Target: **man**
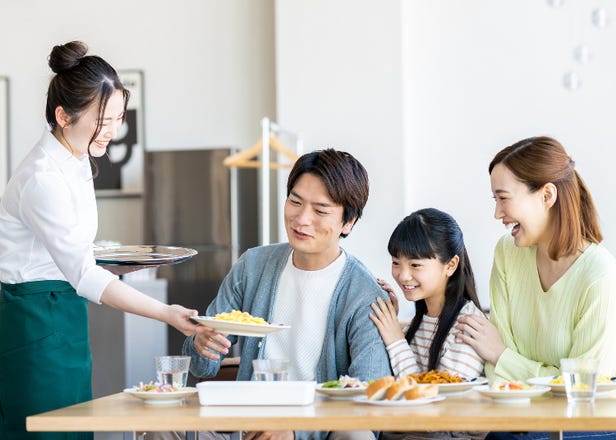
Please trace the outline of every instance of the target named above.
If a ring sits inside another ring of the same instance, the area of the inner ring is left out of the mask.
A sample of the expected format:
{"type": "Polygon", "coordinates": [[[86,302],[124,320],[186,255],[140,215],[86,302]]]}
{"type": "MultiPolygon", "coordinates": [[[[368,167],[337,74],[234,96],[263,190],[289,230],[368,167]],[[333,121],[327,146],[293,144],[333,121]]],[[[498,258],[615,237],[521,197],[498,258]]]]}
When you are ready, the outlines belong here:
{"type": "MultiPolygon", "coordinates": [[[[361,215],[369,194],[369,184],[366,170],[353,156],[344,152],[329,149],[308,153],[299,158],[290,173],[287,185],[287,197],[284,209],[284,222],[289,242],[250,249],[240,257],[224,280],[215,299],[207,309],[207,315],[240,310],[276,323],[289,323],[291,327],[263,338],[226,336],[206,327],[201,327],[199,333],[186,339],[183,349],[184,354],[191,356],[191,373],[198,377],[212,377],[219,371],[221,358],[228,354],[230,346],[242,339],[238,380],[250,380],[253,372],[251,360],[259,358],[284,358],[290,360],[289,379],[322,382],[336,379],[345,374],[365,380],[374,379],[391,374],[388,356],[377,329],[369,319],[370,304],[385,294],[361,262],[340,248],[340,239],[348,235],[361,215]]],[[[244,434],[244,439],[326,438],[327,432],[254,432],[244,434]]],[[[354,433],[368,436],[373,433],[354,433]]]]}

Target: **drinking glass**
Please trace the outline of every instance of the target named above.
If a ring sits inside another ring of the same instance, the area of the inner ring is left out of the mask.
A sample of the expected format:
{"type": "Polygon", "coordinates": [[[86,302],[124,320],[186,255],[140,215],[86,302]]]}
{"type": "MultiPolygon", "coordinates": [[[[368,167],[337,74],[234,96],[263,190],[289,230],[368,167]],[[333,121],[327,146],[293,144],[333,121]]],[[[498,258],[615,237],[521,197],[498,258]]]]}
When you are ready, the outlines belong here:
{"type": "Polygon", "coordinates": [[[560,365],[565,387],[568,401],[572,403],[581,402],[594,402],[596,391],[598,371],[598,360],[594,359],[572,358],[561,359],[560,365]]]}
{"type": "Polygon", "coordinates": [[[285,359],[257,359],[253,361],[253,367],[255,380],[260,381],[284,381],[288,380],[288,374],[289,360],[285,359]]]}
{"type": "Polygon", "coordinates": [[[175,388],[182,388],[186,387],[187,380],[190,362],[190,356],[159,356],[155,357],[155,361],[157,376],[157,381],[161,384],[167,384],[171,385],[175,388]]]}

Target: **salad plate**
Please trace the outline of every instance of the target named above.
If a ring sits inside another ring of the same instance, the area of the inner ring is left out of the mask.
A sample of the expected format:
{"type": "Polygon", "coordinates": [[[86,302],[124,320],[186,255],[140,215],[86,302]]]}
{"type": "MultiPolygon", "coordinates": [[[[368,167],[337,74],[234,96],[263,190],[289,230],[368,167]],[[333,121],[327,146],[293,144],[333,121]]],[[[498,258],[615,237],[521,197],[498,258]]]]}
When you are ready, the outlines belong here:
{"type": "Polygon", "coordinates": [[[290,325],[278,324],[261,324],[238,322],[222,320],[218,320],[213,317],[203,316],[195,316],[190,318],[195,322],[214,329],[219,332],[232,335],[262,337],[274,332],[290,328],[290,325]]]}
{"type": "Polygon", "coordinates": [[[405,407],[420,406],[429,404],[441,401],[445,399],[446,397],[442,395],[438,395],[433,397],[409,400],[404,399],[398,400],[368,400],[366,396],[357,397],[353,401],[360,404],[364,404],[378,406],[401,407],[405,407]]]}
{"type": "Polygon", "coordinates": [[[359,380],[360,379],[346,375],[341,375],[339,379],[317,384],[316,389],[317,393],[324,395],[331,399],[338,400],[347,400],[356,396],[365,394],[366,387],[368,386],[368,382],[359,380]]]}
{"type": "Polygon", "coordinates": [[[123,392],[140,399],[144,401],[145,404],[150,405],[176,405],[181,403],[183,399],[197,393],[197,389],[193,387],[188,387],[182,388],[176,391],[163,392],[155,391],[141,391],[136,387],[124,389],[123,392]]]}
{"type": "MultiPolygon", "coordinates": [[[[554,395],[566,395],[565,384],[560,380],[562,376],[545,376],[541,377],[529,378],[526,382],[530,384],[550,387],[551,390],[554,395]]],[[[611,378],[605,377],[604,381],[600,379],[597,382],[596,394],[599,395],[612,391],[616,389],[616,378],[611,378]]]]}
{"type": "Polygon", "coordinates": [[[518,390],[499,390],[493,389],[488,385],[483,385],[472,388],[484,396],[491,398],[496,402],[501,403],[528,403],[530,399],[544,394],[550,390],[550,387],[537,385],[531,388],[518,390]]]}
{"type": "Polygon", "coordinates": [[[188,260],[197,254],[196,250],[188,248],[156,245],[120,245],[116,246],[94,247],[94,256],[97,264],[104,265],[122,265],[155,266],[175,264],[188,260]]]}

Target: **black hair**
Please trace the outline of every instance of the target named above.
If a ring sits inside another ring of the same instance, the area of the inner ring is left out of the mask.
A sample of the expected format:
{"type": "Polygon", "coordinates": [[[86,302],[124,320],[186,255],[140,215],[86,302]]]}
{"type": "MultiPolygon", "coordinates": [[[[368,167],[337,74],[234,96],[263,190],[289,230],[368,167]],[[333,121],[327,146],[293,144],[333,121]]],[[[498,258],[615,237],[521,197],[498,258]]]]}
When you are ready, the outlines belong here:
{"type": "MultiPolygon", "coordinates": [[[[457,269],[448,279],[445,291],[445,302],[438,321],[438,326],[433,340],[430,347],[428,369],[435,369],[439,363],[442,346],[460,311],[469,300],[480,308],[475,285],[474,276],[465,246],[461,229],[452,216],[435,208],[426,208],[414,212],[402,220],[393,231],[388,244],[388,250],[391,256],[396,258],[403,257],[410,259],[430,259],[437,258],[443,264],[448,262],[455,256],[460,257],[457,269]]],[[[424,316],[427,312],[426,301],[422,299],[415,302],[415,315],[406,334],[406,339],[410,344],[417,331],[424,316]]]]}

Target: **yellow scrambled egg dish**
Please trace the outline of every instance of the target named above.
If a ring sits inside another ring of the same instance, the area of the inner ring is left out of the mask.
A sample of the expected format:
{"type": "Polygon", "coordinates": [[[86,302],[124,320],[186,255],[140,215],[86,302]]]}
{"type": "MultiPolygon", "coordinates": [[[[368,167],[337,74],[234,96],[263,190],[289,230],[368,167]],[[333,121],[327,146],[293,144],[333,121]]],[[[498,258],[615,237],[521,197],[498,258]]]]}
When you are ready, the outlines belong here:
{"type": "Polygon", "coordinates": [[[260,324],[269,324],[263,318],[259,317],[255,317],[251,315],[247,312],[243,312],[236,310],[232,310],[232,312],[228,312],[220,313],[215,315],[215,319],[218,320],[237,322],[245,323],[260,324]]]}
{"type": "MultiPolygon", "coordinates": [[[[610,378],[611,377],[599,375],[597,379],[597,383],[611,383],[610,378]]],[[[559,376],[550,380],[550,384],[564,384],[564,380],[563,376],[559,376]]]]}

